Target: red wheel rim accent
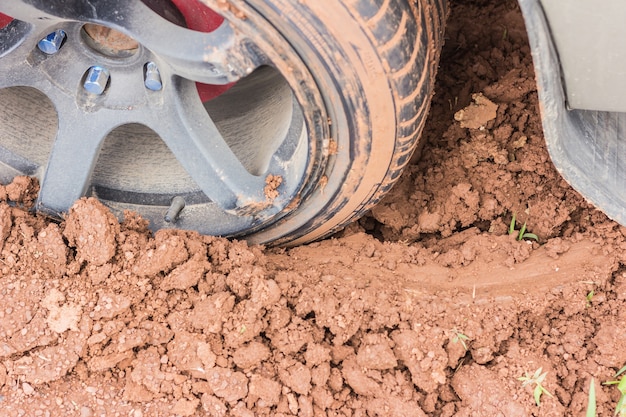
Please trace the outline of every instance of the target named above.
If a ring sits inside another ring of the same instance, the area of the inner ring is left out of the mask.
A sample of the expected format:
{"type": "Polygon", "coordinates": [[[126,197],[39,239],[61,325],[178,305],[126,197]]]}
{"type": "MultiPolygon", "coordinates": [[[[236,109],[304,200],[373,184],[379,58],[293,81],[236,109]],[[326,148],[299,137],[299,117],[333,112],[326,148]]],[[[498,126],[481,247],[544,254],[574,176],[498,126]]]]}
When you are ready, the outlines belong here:
{"type": "Polygon", "coordinates": [[[13,19],[12,17],[0,13],[0,29],[1,29],[7,26],[13,19]]]}

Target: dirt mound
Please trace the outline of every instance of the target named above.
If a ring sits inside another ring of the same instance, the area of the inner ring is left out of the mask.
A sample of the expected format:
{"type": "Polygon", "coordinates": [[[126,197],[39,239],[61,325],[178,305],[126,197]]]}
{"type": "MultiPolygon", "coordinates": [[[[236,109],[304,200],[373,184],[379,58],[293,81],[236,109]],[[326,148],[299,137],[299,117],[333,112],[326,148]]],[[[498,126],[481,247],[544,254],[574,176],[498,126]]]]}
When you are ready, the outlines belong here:
{"type": "Polygon", "coordinates": [[[557,175],[544,148],[531,61],[521,16],[515,2],[453,2],[436,95],[425,134],[422,158],[410,165],[395,189],[372,213],[332,239],[292,249],[267,249],[184,231],[149,232],[146,222],[129,211],[121,224],[95,199],[79,200],[60,224],[29,214],[38,186],[24,177],[0,189],[0,413],[9,416],[263,416],[486,416],[573,415],[585,410],[590,379],[595,378],[600,415],[612,414],[620,393],[613,386],[603,386],[626,361],[623,324],[626,319],[626,231],[589,205],[557,175]],[[542,369],[546,391],[538,408],[532,396],[533,383],[523,386],[519,378],[542,369]],[[524,223],[536,240],[520,233],[524,223]]]}
{"type": "Polygon", "coordinates": [[[526,221],[529,230],[545,241],[555,236],[570,237],[588,226],[587,220],[595,211],[560,178],[550,161],[543,138],[530,52],[526,42],[523,21],[513,3],[507,2],[485,8],[474,5],[458,4],[453,11],[463,17],[461,23],[451,19],[447,29],[447,41],[440,70],[439,86],[425,137],[428,143],[419,162],[412,166],[401,182],[383,202],[372,210],[373,217],[378,223],[378,231],[385,240],[405,239],[411,241],[445,238],[473,226],[499,236],[508,230],[512,216],[516,214],[518,230],[526,221]],[[481,24],[487,17],[495,17],[489,24],[481,24]]]}

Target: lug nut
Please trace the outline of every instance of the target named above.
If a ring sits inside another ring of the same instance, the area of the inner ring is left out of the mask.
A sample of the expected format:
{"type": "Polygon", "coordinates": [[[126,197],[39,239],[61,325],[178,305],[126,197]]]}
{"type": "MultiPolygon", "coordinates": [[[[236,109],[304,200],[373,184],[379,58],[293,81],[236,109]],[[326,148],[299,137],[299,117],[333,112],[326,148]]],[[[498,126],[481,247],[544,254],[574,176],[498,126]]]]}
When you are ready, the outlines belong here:
{"type": "Polygon", "coordinates": [[[50,55],[58,52],[67,34],[62,30],[59,29],[49,34],[38,42],[38,48],[43,52],[50,55]]]}
{"type": "Polygon", "coordinates": [[[83,87],[86,91],[92,94],[101,95],[105,89],[110,76],[108,70],[102,67],[98,66],[93,66],[89,68],[83,87]]]}
{"type": "Polygon", "coordinates": [[[146,88],[153,91],[158,91],[162,89],[162,82],[161,78],[160,73],[157,66],[154,62],[149,62],[146,64],[145,77],[145,81],[144,83],[146,88]]]}

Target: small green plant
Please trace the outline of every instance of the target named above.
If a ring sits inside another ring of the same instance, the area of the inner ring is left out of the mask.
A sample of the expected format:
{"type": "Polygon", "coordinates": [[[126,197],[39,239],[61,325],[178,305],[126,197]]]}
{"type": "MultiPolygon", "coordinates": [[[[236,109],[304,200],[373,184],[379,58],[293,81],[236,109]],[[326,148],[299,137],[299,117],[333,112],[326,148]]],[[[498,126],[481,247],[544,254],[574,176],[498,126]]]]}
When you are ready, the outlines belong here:
{"type": "Polygon", "coordinates": [[[615,411],[615,416],[626,416],[626,365],[615,374],[615,380],[611,381],[604,382],[603,385],[616,385],[621,395],[616,406],[615,411]],[[619,379],[616,379],[621,375],[623,376],[619,379]]]}
{"type": "Polygon", "coordinates": [[[586,296],[586,307],[591,307],[592,303],[593,295],[594,297],[595,293],[594,290],[591,290],[586,296]]]}
{"type": "Polygon", "coordinates": [[[588,400],[588,404],[586,412],[586,417],[596,417],[596,403],[595,386],[595,382],[593,377],[592,376],[590,384],[588,400]]]}
{"type": "Polygon", "coordinates": [[[470,338],[466,335],[455,329],[452,330],[453,335],[452,342],[454,343],[458,343],[460,342],[464,349],[467,351],[468,349],[466,342],[470,340],[470,338]]]}
{"type": "Polygon", "coordinates": [[[546,377],[548,372],[542,373],[542,367],[539,367],[531,377],[527,372],[524,376],[516,378],[522,382],[522,387],[524,387],[531,384],[535,384],[535,387],[533,391],[533,395],[537,406],[540,406],[540,400],[542,395],[545,394],[552,398],[553,396],[548,390],[543,387],[543,382],[546,377]]]}
{"type": "Polygon", "coordinates": [[[518,232],[515,228],[516,224],[516,215],[517,214],[513,213],[509,228],[509,235],[517,234],[517,240],[520,241],[526,239],[533,239],[536,241],[540,240],[536,234],[526,232],[527,226],[526,221],[518,232]]]}

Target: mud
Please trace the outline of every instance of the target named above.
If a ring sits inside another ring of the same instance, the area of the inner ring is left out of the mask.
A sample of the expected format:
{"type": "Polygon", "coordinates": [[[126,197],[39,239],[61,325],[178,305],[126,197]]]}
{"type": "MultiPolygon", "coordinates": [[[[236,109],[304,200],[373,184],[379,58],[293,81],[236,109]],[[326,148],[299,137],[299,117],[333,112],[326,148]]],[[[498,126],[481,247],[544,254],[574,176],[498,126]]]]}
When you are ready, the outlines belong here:
{"type": "Polygon", "coordinates": [[[615,386],[603,386],[626,362],[626,267],[626,231],[588,204],[559,177],[546,152],[542,136],[532,64],[522,20],[515,2],[455,1],[452,8],[435,97],[425,133],[421,159],[416,157],[390,195],[366,217],[331,239],[291,249],[268,249],[182,231],[149,232],[145,221],[129,212],[121,224],[95,199],[80,200],[59,225],[28,213],[38,187],[25,177],[0,189],[0,401],[1,416],[291,416],[556,416],[584,414],[590,381],[594,377],[599,415],[611,415],[620,396],[615,386]],[[524,386],[518,378],[540,369],[546,373],[540,407],[535,404],[532,384],[524,386]],[[537,239],[519,233],[524,225],[537,239]]]}

